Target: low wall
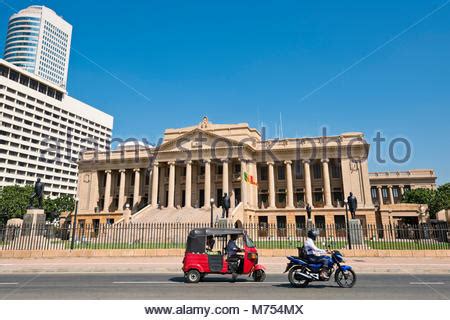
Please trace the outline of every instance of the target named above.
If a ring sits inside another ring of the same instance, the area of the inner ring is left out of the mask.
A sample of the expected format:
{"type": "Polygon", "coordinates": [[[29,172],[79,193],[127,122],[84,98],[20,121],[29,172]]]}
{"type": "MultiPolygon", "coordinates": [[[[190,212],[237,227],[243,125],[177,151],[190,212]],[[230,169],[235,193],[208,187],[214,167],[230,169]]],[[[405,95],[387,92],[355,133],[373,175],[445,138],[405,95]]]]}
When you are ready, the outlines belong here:
{"type": "MultiPolygon", "coordinates": [[[[110,249],[108,250],[22,250],[0,251],[0,258],[48,258],[71,257],[164,257],[175,256],[182,257],[184,254],[184,249],[110,249]]],[[[340,250],[347,257],[450,257],[450,250],[340,250]]],[[[293,249],[258,249],[260,257],[283,257],[297,254],[297,250],[293,249]]]]}

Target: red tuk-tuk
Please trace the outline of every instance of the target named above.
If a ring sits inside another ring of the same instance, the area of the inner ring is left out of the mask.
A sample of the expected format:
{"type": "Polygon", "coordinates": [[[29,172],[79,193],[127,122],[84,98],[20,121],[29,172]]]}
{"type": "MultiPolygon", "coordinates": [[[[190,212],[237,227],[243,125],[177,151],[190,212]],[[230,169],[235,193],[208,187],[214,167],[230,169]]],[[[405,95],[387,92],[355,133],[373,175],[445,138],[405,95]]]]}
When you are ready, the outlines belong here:
{"type": "Polygon", "coordinates": [[[198,228],[200,229],[194,229],[189,233],[187,241],[185,255],[183,261],[183,271],[185,275],[185,281],[189,283],[196,283],[203,279],[207,274],[231,274],[236,275],[245,274],[252,277],[255,282],[263,282],[266,276],[263,265],[258,264],[258,255],[256,247],[243,229],[198,228]],[[227,257],[226,247],[229,240],[233,235],[238,237],[239,245],[242,249],[239,264],[236,270],[231,271],[227,257]],[[214,238],[214,247],[207,249],[207,239],[214,238]]]}

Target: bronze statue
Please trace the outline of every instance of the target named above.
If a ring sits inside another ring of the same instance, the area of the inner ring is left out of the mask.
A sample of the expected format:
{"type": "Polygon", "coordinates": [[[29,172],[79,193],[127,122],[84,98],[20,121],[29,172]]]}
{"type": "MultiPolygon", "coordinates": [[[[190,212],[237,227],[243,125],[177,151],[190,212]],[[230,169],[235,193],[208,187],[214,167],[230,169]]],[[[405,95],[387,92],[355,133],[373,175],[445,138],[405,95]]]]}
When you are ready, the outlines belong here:
{"type": "Polygon", "coordinates": [[[350,211],[352,219],[354,219],[356,218],[357,202],[357,198],[352,194],[354,193],[350,192],[349,196],[347,199],[349,211],[350,211]]]}
{"type": "Polygon", "coordinates": [[[310,220],[312,219],[311,212],[312,214],[312,208],[309,203],[306,205],[307,219],[310,220]]]}
{"type": "Polygon", "coordinates": [[[42,183],[40,178],[38,178],[34,186],[34,191],[29,200],[29,208],[33,208],[33,203],[35,198],[39,199],[38,200],[38,208],[41,209],[42,209],[42,203],[44,192],[44,184],[42,183]]]}

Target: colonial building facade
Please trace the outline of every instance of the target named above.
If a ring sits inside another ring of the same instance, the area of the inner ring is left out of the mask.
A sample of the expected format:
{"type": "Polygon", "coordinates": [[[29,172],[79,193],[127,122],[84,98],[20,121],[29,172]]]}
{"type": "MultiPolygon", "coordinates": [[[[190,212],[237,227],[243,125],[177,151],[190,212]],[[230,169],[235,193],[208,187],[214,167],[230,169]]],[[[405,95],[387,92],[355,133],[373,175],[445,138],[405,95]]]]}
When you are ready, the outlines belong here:
{"type": "Polygon", "coordinates": [[[341,224],[345,222],[345,199],[351,191],[358,199],[357,217],[365,224],[387,223],[406,217],[418,220],[420,208],[416,205],[400,205],[401,195],[406,189],[418,186],[434,187],[436,178],[432,170],[412,171],[405,173],[369,173],[367,161],[369,146],[362,133],[345,133],[338,136],[310,138],[263,140],[259,131],[245,123],[228,125],[210,123],[206,117],[198,126],[166,130],[161,144],[157,148],[131,142],[124,143],[116,150],[109,152],[86,151],[79,163],[79,206],[78,215],[80,223],[115,223],[124,221],[147,222],[156,221],[179,222],[209,222],[209,212],[212,205],[216,216],[220,214],[221,198],[226,193],[231,196],[233,222],[286,225],[291,224],[304,224],[307,220],[305,207],[308,203],[313,209],[312,218],[316,224],[341,224]],[[401,212],[395,212],[395,205],[402,207],[401,212]]]}

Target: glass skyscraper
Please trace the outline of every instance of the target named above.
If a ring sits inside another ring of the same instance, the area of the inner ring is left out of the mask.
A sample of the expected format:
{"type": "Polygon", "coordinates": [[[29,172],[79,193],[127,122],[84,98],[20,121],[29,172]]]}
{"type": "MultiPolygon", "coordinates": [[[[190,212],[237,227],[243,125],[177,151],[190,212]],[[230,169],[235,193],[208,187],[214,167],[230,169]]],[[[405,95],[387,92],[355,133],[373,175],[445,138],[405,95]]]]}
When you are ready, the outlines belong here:
{"type": "Polygon", "coordinates": [[[31,6],[11,16],[9,20],[8,29],[4,53],[4,60],[35,74],[62,87],[66,88],[71,42],[72,26],[59,16],[52,10],[43,6],[31,6]]]}

